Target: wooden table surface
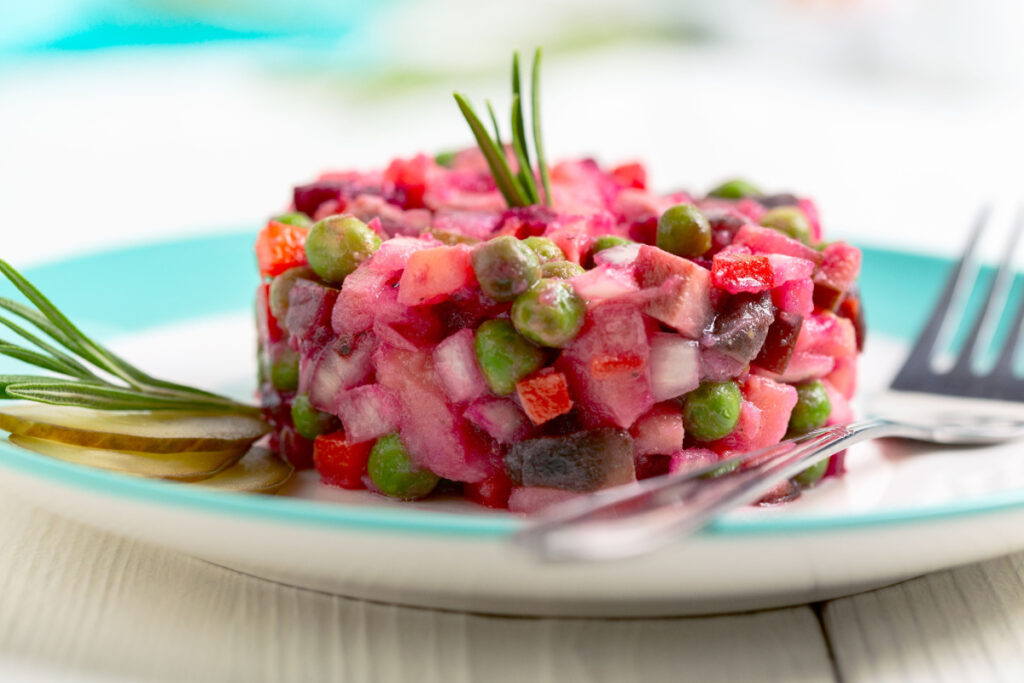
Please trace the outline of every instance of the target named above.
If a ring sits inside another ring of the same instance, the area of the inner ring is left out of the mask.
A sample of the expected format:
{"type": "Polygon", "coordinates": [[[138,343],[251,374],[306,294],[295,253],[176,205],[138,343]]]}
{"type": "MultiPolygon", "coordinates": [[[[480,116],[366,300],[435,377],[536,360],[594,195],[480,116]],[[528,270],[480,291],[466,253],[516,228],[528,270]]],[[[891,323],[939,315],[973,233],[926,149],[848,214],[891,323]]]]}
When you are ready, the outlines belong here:
{"type": "Polygon", "coordinates": [[[37,509],[15,497],[2,497],[0,509],[0,680],[335,681],[616,681],[970,681],[1024,681],[1024,553],[915,579],[895,586],[818,605],[716,617],[639,620],[587,620],[503,618],[414,609],[348,599],[263,581],[160,548],[104,533],[37,509]]]}

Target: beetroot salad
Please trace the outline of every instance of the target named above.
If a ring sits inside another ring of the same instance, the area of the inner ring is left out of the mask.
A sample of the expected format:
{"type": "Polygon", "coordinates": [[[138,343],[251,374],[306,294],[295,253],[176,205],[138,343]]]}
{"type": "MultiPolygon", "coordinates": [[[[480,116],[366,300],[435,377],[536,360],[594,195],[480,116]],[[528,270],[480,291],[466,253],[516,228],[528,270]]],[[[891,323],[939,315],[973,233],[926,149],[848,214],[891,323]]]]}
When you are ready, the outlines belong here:
{"type": "MultiPolygon", "coordinates": [[[[508,207],[479,148],[453,154],[396,159],[382,172],[329,172],[295,189],[291,212],[270,220],[257,239],[260,397],[276,450],[298,468],[315,467],[326,484],[373,491],[400,499],[422,498],[439,489],[491,507],[528,511],[563,498],[715,461],[823,426],[848,421],[863,327],[856,285],[861,253],[846,242],[825,242],[816,208],[809,199],[786,194],[766,194],[742,180],[725,183],[703,196],[649,192],[644,167],[633,163],[606,169],[590,159],[563,161],[550,167],[550,204],[508,207]]],[[[802,473],[776,494],[781,499],[842,469],[834,458],[802,473]]]]}

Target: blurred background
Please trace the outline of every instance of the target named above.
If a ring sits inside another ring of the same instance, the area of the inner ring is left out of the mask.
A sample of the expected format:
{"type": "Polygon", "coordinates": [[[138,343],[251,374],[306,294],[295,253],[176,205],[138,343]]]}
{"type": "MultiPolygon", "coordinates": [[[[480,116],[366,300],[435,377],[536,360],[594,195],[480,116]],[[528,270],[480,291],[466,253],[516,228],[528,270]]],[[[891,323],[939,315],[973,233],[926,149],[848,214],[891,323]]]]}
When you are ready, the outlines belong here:
{"type": "Polygon", "coordinates": [[[742,175],[770,190],[795,190],[818,199],[831,234],[863,242],[955,252],[974,208],[985,198],[1020,198],[1024,157],[1024,3],[988,0],[528,0],[492,4],[475,0],[256,0],[0,0],[0,206],[4,206],[3,255],[21,265],[127,242],[147,242],[196,232],[253,229],[288,202],[291,186],[329,168],[382,166],[392,157],[468,145],[470,135],[450,95],[454,88],[507,107],[509,54],[544,45],[543,114],[549,156],[593,155],[606,162],[645,159],[655,188],[703,190],[727,177],[742,175]]]}

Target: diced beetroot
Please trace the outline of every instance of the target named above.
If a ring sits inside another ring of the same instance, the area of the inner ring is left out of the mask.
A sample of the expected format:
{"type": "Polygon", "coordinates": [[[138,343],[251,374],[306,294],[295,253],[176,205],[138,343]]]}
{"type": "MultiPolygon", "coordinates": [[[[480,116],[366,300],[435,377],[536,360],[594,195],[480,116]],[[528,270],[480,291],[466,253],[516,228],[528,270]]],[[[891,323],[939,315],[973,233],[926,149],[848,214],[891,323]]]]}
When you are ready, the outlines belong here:
{"type": "Polygon", "coordinates": [[[823,249],[820,269],[814,278],[816,284],[824,285],[839,292],[846,292],[851,288],[860,272],[862,254],[860,250],[844,242],[834,242],[823,249]]]}
{"type": "Polygon", "coordinates": [[[705,448],[696,447],[680,450],[672,455],[669,465],[668,472],[674,474],[685,472],[702,468],[715,463],[719,461],[719,456],[715,451],[705,448]]]}
{"type": "Polygon", "coordinates": [[[464,245],[435,247],[418,251],[411,255],[401,276],[398,287],[398,302],[408,306],[436,303],[446,298],[452,293],[471,283],[475,280],[469,249],[464,245]]]}
{"type": "Polygon", "coordinates": [[[649,454],[636,456],[636,476],[637,480],[641,480],[664,475],[669,473],[669,469],[672,456],[660,454],[649,454]]]}
{"type": "Polygon", "coordinates": [[[806,318],[798,340],[798,350],[806,350],[816,353],[826,354],[836,358],[847,357],[856,355],[856,333],[852,323],[848,319],[839,317],[829,312],[817,312],[806,318]]]}
{"type": "Polygon", "coordinates": [[[529,419],[515,402],[505,398],[485,397],[474,402],[465,409],[464,415],[467,420],[483,431],[500,444],[507,444],[525,437],[531,431],[532,427],[529,419]]]}
{"type": "Polygon", "coordinates": [[[838,311],[838,315],[851,321],[854,327],[857,349],[859,351],[863,350],[866,334],[866,324],[862,304],[859,295],[849,295],[844,298],[839,307],[838,311]]]}
{"type": "Polygon", "coordinates": [[[683,444],[684,432],[682,412],[678,402],[664,402],[655,405],[651,410],[637,419],[630,432],[633,438],[637,455],[661,454],[670,455],[680,450],[683,444]]]}
{"type": "Polygon", "coordinates": [[[733,296],[716,319],[711,329],[701,339],[703,374],[708,380],[721,381],[735,374],[757,356],[763,346],[774,317],[770,296],[766,293],[756,294],[740,294],[733,296]],[[715,372],[716,367],[726,374],[715,372]]]}
{"type": "Polygon", "coordinates": [[[340,391],[336,399],[334,412],[341,420],[345,434],[351,443],[357,443],[374,439],[397,430],[399,422],[399,404],[391,392],[377,384],[370,384],[340,391]]]}
{"type": "Polygon", "coordinates": [[[548,372],[535,375],[520,381],[516,385],[516,394],[525,413],[535,425],[540,425],[560,415],[567,414],[571,410],[573,403],[570,397],[566,376],[560,372],[548,372]]]}
{"type": "Polygon", "coordinates": [[[778,287],[788,282],[804,280],[811,277],[815,269],[814,262],[801,258],[777,254],[769,254],[767,257],[771,263],[773,276],[772,283],[773,288],[778,287]]]}
{"type": "Polygon", "coordinates": [[[284,425],[278,428],[278,454],[297,469],[308,469],[313,466],[313,442],[302,436],[290,425],[284,425]]]}
{"type": "Polygon", "coordinates": [[[384,343],[388,343],[396,347],[414,350],[438,343],[442,338],[445,331],[442,323],[428,306],[406,306],[398,301],[398,290],[394,288],[386,288],[379,293],[375,305],[375,317],[372,327],[375,335],[384,343]]]}
{"type": "Polygon", "coordinates": [[[332,213],[338,213],[344,210],[346,203],[358,193],[372,191],[370,187],[366,186],[351,174],[342,174],[336,177],[331,174],[326,174],[315,182],[293,188],[293,203],[296,210],[309,216],[314,217],[321,213],[321,207],[328,202],[334,206],[332,213]]]}
{"type": "Polygon", "coordinates": [[[477,483],[467,483],[463,485],[463,491],[464,497],[471,501],[492,509],[503,509],[509,507],[509,500],[512,488],[510,480],[505,472],[501,469],[477,483]]]}
{"type": "Polygon", "coordinates": [[[811,314],[814,308],[814,297],[815,285],[810,279],[800,279],[787,282],[771,290],[773,302],[781,311],[802,316],[807,316],[811,314]]]}
{"type": "Polygon", "coordinates": [[[835,477],[842,476],[846,471],[845,463],[848,450],[844,449],[831,457],[824,477],[835,477]]]}
{"type": "Polygon", "coordinates": [[[700,355],[697,342],[669,333],[654,333],[650,339],[651,393],[655,401],[663,401],[680,396],[696,388],[700,382],[701,370],[700,355]]]}
{"type": "Polygon", "coordinates": [[[299,341],[300,348],[309,343],[319,346],[330,336],[332,312],[339,294],[338,290],[306,279],[298,279],[288,292],[289,304],[284,323],[291,336],[299,341]]]}
{"type": "Polygon", "coordinates": [[[256,243],[256,252],[260,273],[265,276],[276,276],[291,268],[307,265],[305,242],[308,228],[278,222],[271,220],[259,233],[256,243]]]}
{"type": "Polygon", "coordinates": [[[846,424],[853,421],[854,417],[854,413],[847,397],[827,380],[821,380],[830,401],[831,410],[825,426],[830,426],[840,424],[846,424]]]}
{"type": "Polygon", "coordinates": [[[435,213],[431,222],[431,229],[438,231],[480,240],[486,240],[492,235],[500,223],[500,217],[492,212],[456,210],[446,210],[442,209],[435,213]]]}
{"type": "Polygon", "coordinates": [[[612,169],[610,174],[613,180],[619,185],[624,188],[628,188],[645,189],[647,184],[647,177],[646,170],[642,164],[634,162],[620,165],[612,169]]]}
{"type": "Polygon", "coordinates": [[[257,302],[256,306],[257,316],[257,323],[260,339],[267,343],[274,343],[283,339],[285,333],[279,324],[272,312],[269,303],[269,283],[261,283],[257,289],[257,302]]]}
{"type": "Polygon", "coordinates": [[[723,438],[709,444],[710,448],[720,454],[732,454],[745,452],[757,448],[762,421],[762,410],[751,401],[745,398],[742,402],[738,421],[736,426],[730,434],[723,438]]]}
{"type": "Polygon", "coordinates": [[[558,218],[558,214],[549,207],[541,205],[532,205],[523,207],[510,207],[501,214],[496,234],[511,235],[521,239],[532,236],[538,236],[544,234],[550,224],[558,218]]]}
{"type": "Polygon", "coordinates": [[[806,216],[811,227],[811,237],[814,243],[821,242],[822,232],[820,220],[820,215],[816,205],[812,200],[804,198],[798,199],[797,206],[806,216]]]}
{"type": "Polygon", "coordinates": [[[838,392],[847,398],[851,400],[856,390],[856,357],[852,356],[846,356],[836,359],[833,370],[825,377],[835,388],[838,392]]]}
{"type": "Polygon", "coordinates": [[[774,229],[752,224],[746,224],[741,227],[736,234],[733,243],[747,247],[755,254],[774,254],[785,255],[802,259],[817,264],[821,262],[822,256],[818,251],[774,229]]]}
{"type": "Polygon", "coordinates": [[[376,222],[378,226],[371,226],[385,238],[400,235],[415,237],[430,227],[431,212],[421,209],[404,210],[380,196],[372,194],[360,194],[345,204],[344,211],[367,223],[376,222]]]}
{"type": "Polygon", "coordinates": [[[331,318],[333,331],[338,335],[356,334],[370,329],[379,311],[381,297],[397,303],[397,297],[394,292],[387,292],[397,282],[399,274],[412,254],[417,251],[439,245],[436,240],[398,237],[387,240],[374,255],[346,277],[331,318]]]}
{"type": "Polygon", "coordinates": [[[368,441],[360,443],[350,443],[343,432],[316,436],[313,446],[313,464],[324,483],[348,489],[364,489],[363,477],[373,443],[368,441]]]}
{"type": "Polygon", "coordinates": [[[623,268],[606,265],[600,265],[588,271],[569,280],[580,296],[588,302],[593,303],[632,296],[639,291],[639,287],[634,276],[630,270],[623,268]]]}
{"type": "Polygon", "coordinates": [[[489,475],[494,469],[489,457],[490,447],[472,431],[448,400],[434,370],[433,363],[428,352],[396,349],[383,346],[373,356],[376,366],[378,382],[395,394],[401,408],[400,433],[412,459],[418,464],[445,478],[465,482],[479,481],[489,475]]]}
{"type": "Polygon", "coordinates": [[[515,486],[539,486],[579,492],[587,492],[635,481],[634,447],[632,439],[626,431],[610,428],[598,428],[564,436],[542,437],[524,440],[513,444],[504,456],[505,469],[515,486]]]}
{"type": "Polygon", "coordinates": [[[756,367],[752,368],[755,374],[767,377],[779,382],[798,383],[812,379],[824,377],[830,373],[835,366],[836,362],[834,358],[827,355],[801,350],[797,346],[784,373],[775,373],[756,367]]]}
{"type": "Polygon", "coordinates": [[[792,357],[803,320],[803,316],[780,311],[769,328],[765,341],[759,353],[753,363],[772,372],[781,373],[785,371],[792,357]]]}
{"type": "Polygon", "coordinates": [[[483,375],[479,367],[475,351],[473,330],[463,329],[442,341],[433,352],[433,358],[436,371],[451,401],[456,402],[470,401],[485,394],[488,389],[483,375]]]}
{"type": "Polygon", "coordinates": [[[544,232],[544,236],[552,240],[563,252],[567,260],[578,264],[582,264],[582,257],[589,252],[594,238],[602,235],[617,234],[616,223],[611,215],[605,212],[583,216],[572,216],[554,221],[544,232]]]}
{"type": "Polygon", "coordinates": [[[628,303],[611,302],[596,306],[587,313],[585,325],[580,334],[562,354],[558,362],[569,382],[571,393],[585,409],[588,422],[605,423],[627,428],[655,403],[650,388],[649,346],[642,315],[636,306],[628,303]]]}
{"type": "Polygon", "coordinates": [[[713,256],[711,275],[714,286],[734,294],[742,292],[758,293],[772,288],[774,280],[772,264],[768,257],[763,255],[742,253],[741,251],[723,251],[713,256]]]}
{"type": "Polygon", "coordinates": [[[692,338],[698,338],[710,321],[713,314],[709,296],[711,281],[710,273],[693,262],[648,245],[641,245],[638,251],[636,262],[636,275],[642,288],[657,288],[657,294],[645,305],[644,312],[678,331],[683,335],[692,338]]]}
{"type": "Polygon", "coordinates": [[[449,299],[435,306],[434,311],[443,328],[451,332],[466,328],[475,328],[485,320],[500,317],[510,309],[511,303],[497,302],[487,296],[478,286],[470,286],[453,293],[449,299]]]}
{"type": "Polygon", "coordinates": [[[570,491],[543,487],[512,487],[508,501],[508,508],[512,513],[527,514],[534,513],[552,505],[569,500],[579,495],[570,491]]]}
{"type": "Polygon", "coordinates": [[[776,382],[768,378],[751,375],[744,384],[742,390],[745,398],[758,407],[761,413],[761,419],[757,435],[751,447],[760,448],[772,445],[783,439],[787,431],[791,413],[797,401],[797,392],[793,386],[776,382]]]}

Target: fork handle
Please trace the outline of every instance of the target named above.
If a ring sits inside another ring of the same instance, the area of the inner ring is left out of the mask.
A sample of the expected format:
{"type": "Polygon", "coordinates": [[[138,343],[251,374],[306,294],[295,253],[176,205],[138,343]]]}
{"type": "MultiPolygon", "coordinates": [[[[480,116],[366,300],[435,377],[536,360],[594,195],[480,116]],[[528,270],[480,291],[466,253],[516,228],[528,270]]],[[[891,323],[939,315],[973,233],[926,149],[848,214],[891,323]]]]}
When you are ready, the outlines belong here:
{"type": "Polygon", "coordinates": [[[723,512],[758,500],[781,482],[795,476],[808,467],[856,443],[875,438],[904,435],[905,425],[885,420],[866,420],[826,428],[693,471],[655,478],[570,501],[551,508],[535,522],[516,534],[515,540],[548,561],[601,560],[631,557],[656,549],[702,528],[723,512]],[[748,464],[740,472],[708,480],[700,477],[732,462],[748,464]]]}

